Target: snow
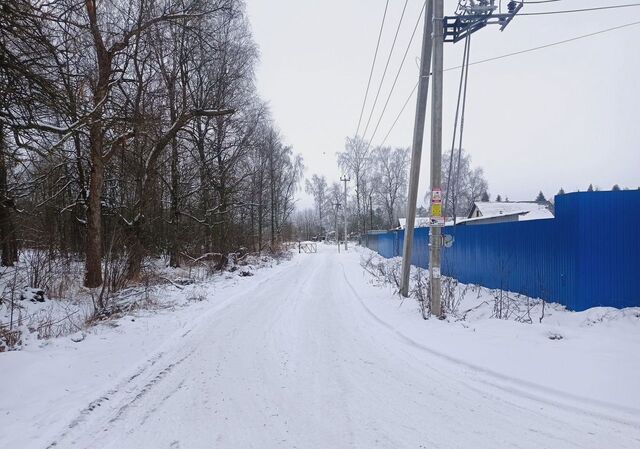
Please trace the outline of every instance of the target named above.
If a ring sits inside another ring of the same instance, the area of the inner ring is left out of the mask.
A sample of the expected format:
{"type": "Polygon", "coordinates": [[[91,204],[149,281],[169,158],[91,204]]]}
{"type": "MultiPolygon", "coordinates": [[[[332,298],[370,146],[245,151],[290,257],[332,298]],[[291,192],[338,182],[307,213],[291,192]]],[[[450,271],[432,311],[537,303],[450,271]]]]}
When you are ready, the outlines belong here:
{"type": "Polygon", "coordinates": [[[458,221],[463,222],[485,219],[491,217],[518,215],[518,220],[523,221],[541,219],[551,219],[555,217],[545,204],[533,202],[476,202],[475,206],[481,212],[481,217],[472,218],[458,221]]]}
{"type": "Polygon", "coordinates": [[[361,247],[337,254],[335,246],[319,244],[317,254],[301,254],[284,263],[243,278],[235,274],[210,283],[166,288],[163,303],[175,302],[175,307],[137,313],[90,329],[78,343],[67,337],[27,344],[22,351],[0,354],[0,365],[5,381],[0,384],[0,414],[3,418],[0,447],[126,448],[408,448],[509,447],[532,448],[637,448],[640,437],[640,391],[637,375],[640,370],[640,309],[594,309],[577,314],[549,304],[543,322],[531,324],[489,318],[481,305],[489,299],[486,291],[467,291],[460,308],[479,305],[465,320],[422,320],[413,299],[399,300],[392,288],[381,284],[361,267],[361,258],[371,254],[361,247]]]}

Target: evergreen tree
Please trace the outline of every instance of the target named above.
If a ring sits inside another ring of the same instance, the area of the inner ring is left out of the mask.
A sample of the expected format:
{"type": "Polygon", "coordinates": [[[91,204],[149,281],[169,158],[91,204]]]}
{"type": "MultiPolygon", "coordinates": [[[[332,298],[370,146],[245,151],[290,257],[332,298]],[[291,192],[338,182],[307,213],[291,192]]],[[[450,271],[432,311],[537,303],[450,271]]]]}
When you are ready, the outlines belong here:
{"type": "Polygon", "coordinates": [[[590,184],[587,190],[587,192],[593,192],[594,190],[593,186],[594,185],[590,184]]]}
{"type": "Polygon", "coordinates": [[[498,194],[496,198],[496,202],[501,202],[502,200],[501,195],[498,194]]]}
{"type": "Polygon", "coordinates": [[[542,191],[541,190],[537,196],[535,201],[539,203],[543,203],[547,201],[542,191]]]}
{"type": "Polygon", "coordinates": [[[620,191],[621,189],[619,185],[617,184],[616,184],[612,187],[612,191],[620,191]]]}
{"type": "Polygon", "coordinates": [[[564,195],[565,193],[564,189],[562,188],[560,188],[559,193],[558,191],[557,195],[564,195]]]}
{"type": "Polygon", "coordinates": [[[482,193],[481,200],[482,202],[486,202],[490,201],[490,198],[487,192],[486,191],[482,193]]]}

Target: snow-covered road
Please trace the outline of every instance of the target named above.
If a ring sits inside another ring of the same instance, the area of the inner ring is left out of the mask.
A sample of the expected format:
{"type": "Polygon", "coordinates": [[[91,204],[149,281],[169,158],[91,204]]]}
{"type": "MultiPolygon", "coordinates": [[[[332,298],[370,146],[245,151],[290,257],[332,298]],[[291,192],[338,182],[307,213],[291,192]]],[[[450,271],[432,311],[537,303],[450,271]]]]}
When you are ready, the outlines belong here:
{"type": "Polygon", "coordinates": [[[531,389],[512,388],[500,378],[438,355],[405,335],[371,310],[362,296],[366,282],[353,255],[335,254],[334,249],[323,247],[318,254],[300,255],[284,269],[275,270],[225,305],[203,315],[139,367],[135,374],[119,379],[107,393],[93,402],[50,443],[56,448],[173,449],[226,448],[562,448],[640,448],[640,417],[606,413],[552,398],[552,393],[540,394],[531,389]]]}

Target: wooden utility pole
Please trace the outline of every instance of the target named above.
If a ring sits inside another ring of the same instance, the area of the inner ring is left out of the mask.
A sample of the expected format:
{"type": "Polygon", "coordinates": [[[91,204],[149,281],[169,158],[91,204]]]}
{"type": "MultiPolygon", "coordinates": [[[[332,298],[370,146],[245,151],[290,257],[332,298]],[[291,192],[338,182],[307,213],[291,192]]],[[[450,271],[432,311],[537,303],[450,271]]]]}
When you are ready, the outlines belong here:
{"type": "Polygon", "coordinates": [[[413,136],[408,198],[407,209],[407,217],[404,238],[401,285],[400,292],[404,297],[408,297],[413,238],[419,182],[419,175],[422,151],[429,81],[431,66],[433,22],[434,0],[427,0],[426,15],[425,13],[419,80],[413,136]]]}

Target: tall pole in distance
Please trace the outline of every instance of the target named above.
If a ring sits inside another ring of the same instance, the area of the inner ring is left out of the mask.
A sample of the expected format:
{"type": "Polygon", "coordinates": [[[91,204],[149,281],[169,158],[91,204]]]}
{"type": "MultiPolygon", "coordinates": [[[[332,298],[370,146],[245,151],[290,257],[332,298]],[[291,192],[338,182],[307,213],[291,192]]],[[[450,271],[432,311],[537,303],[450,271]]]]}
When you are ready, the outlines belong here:
{"type": "Polygon", "coordinates": [[[348,250],[348,246],[347,242],[348,238],[347,233],[347,206],[346,208],[347,202],[347,182],[351,181],[346,175],[342,175],[340,179],[344,184],[344,205],[343,210],[344,232],[344,248],[346,252],[348,250]]]}
{"type": "Polygon", "coordinates": [[[442,137],[443,81],[443,15],[444,11],[443,0],[434,0],[434,14],[433,18],[434,26],[433,49],[433,82],[432,103],[431,156],[430,179],[431,195],[430,260],[429,264],[431,297],[431,313],[439,318],[442,314],[441,305],[441,261],[442,229],[441,192],[442,137]]]}
{"type": "Polygon", "coordinates": [[[419,173],[420,169],[426,112],[432,51],[433,14],[434,0],[427,0],[427,4],[424,22],[422,48],[420,64],[420,74],[416,106],[416,111],[413,134],[412,149],[407,207],[407,217],[405,229],[403,252],[401,287],[400,292],[404,297],[408,297],[411,260],[419,181],[419,173]]]}
{"type": "Polygon", "coordinates": [[[340,210],[340,203],[333,203],[333,205],[336,209],[336,224],[335,222],[336,230],[336,243],[338,246],[338,254],[340,254],[340,240],[338,237],[338,210],[340,210]]]}
{"type": "Polygon", "coordinates": [[[369,200],[370,218],[370,230],[373,230],[373,218],[372,199],[372,193],[370,193],[369,196],[369,200]]]}

